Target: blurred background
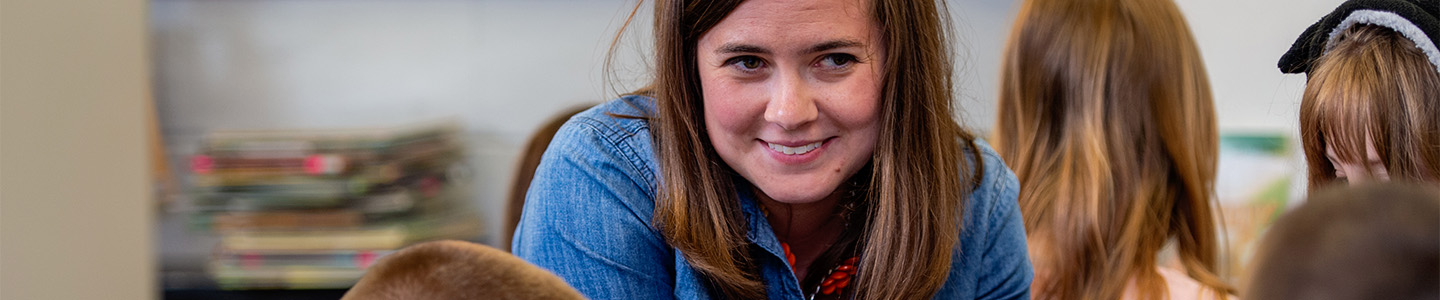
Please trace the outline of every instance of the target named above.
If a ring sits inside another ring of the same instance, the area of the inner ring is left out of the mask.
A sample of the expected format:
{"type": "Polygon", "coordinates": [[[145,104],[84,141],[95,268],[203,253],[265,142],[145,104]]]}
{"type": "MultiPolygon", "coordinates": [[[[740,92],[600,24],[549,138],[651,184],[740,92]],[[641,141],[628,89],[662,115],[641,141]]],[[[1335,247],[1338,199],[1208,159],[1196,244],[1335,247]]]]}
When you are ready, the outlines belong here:
{"type": "MultiPolygon", "coordinates": [[[[434,238],[464,239],[502,247],[507,192],[526,141],[547,119],[570,107],[602,101],[646,82],[650,10],[644,6],[613,54],[615,68],[607,72],[603,65],[616,33],[634,6],[634,0],[179,0],[66,2],[35,0],[0,1],[3,71],[0,167],[0,299],[245,297],[313,296],[334,298],[368,263],[407,243],[434,238]]],[[[1299,197],[1301,168],[1293,135],[1304,76],[1279,74],[1274,63],[1303,29],[1339,4],[1340,0],[1176,0],[1188,18],[1207,63],[1223,135],[1219,193],[1225,207],[1233,273],[1241,274],[1250,243],[1270,218],[1299,197]]],[[[948,2],[958,36],[961,115],[965,124],[983,133],[992,125],[999,60],[1017,5],[1013,0],[955,0],[948,2]]]]}

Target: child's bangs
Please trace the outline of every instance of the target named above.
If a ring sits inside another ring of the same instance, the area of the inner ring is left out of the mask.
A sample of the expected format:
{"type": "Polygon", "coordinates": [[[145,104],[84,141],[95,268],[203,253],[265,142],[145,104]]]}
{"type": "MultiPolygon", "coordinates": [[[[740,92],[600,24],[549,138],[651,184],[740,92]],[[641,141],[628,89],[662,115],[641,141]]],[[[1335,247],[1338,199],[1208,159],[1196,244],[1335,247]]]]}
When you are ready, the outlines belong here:
{"type": "Polygon", "coordinates": [[[1380,90],[1379,74],[1372,64],[1340,62],[1322,65],[1311,76],[1304,97],[1314,102],[1308,115],[1315,119],[1301,122],[1316,125],[1320,132],[1320,141],[1332,149],[1339,160],[1345,162],[1364,163],[1366,159],[1367,137],[1379,127],[1378,123],[1384,120],[1375,120],[1375,91],[1380,90]]]}

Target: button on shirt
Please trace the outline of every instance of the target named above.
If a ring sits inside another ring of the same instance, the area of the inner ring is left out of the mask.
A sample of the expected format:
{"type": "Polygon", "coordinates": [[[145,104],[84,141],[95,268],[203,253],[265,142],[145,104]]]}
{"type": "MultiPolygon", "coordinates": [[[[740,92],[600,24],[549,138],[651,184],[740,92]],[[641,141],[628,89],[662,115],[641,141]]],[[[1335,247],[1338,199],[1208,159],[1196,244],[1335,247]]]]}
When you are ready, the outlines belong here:
{"type": "MultiPolygon", "coordinates": [[[[714,299],[699,272],[691,267],[680,252],[665,243],[660,232],[652,226],[659,166],[653,150],[649,126],[646,120],[616,116],[653,116],[654,100],[641,96],[627,96],[598,105],[573,117],[561,128],[546,151],[532,181],[512,245],[514,254],[559,276],[583,294],[594,299],[714,299]]],[[[1018,193],[1018,180],[986,143],[976,141],[984,163],[983,179],[966,203],[959,247],[953,254],[950,273],[934,299],[1029,299],[1029,288],[1033,274],[1027,255],[1023,225],[1016,201],[1018,193]]],[[[762,249],[756,258],[769,299],[802,299],[804,294],[786,261],[777,238],[749,191],[739,190],[737,194],[748,225],[750,242],[762,249]]]]}

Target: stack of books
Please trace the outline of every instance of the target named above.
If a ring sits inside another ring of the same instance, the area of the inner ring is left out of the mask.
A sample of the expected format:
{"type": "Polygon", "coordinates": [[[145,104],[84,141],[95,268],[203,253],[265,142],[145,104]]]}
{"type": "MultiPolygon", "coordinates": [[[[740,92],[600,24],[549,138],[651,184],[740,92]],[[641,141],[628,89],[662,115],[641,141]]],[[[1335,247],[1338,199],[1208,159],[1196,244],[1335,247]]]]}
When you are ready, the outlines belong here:
{"type": "Polygon", "coordinates": [[[365,270],[379,258],[412,243],[438,239],[477,240],[482,229],[478,218],[468,204],[468,179],[458,127],[450,124],[374,130],[218,132],[208,135],[200,153],[191,158],[192,184],[196,210],[191,221],[192,228],[216,234],[220,239],[207,269],[220,287],[232,289],[309,288],[345,288],[355,283],[365,270]]]}

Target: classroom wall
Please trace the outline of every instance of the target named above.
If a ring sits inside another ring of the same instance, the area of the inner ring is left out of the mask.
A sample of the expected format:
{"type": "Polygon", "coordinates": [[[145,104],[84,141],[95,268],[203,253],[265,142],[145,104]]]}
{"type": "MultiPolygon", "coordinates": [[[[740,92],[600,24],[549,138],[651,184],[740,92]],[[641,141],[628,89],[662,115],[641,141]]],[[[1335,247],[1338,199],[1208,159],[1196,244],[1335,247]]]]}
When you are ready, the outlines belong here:
{"type": "MultiPolygon", "coordinates": [[[[1295,134],[1299,100],[1305,81],[1303,75],[1283,75],[1275,68],[1279,58],[1304,29],[1335,8],[1344,0],[1175,0],[1190,24],[1205,61],[1215,99],[1220,128],[1225,132],[1282,133],[1295,134]]],[[[963,45],[961,51],[970,51],[967,60],[971,68],[961,70],[962,100],[970,126],[983,129],[993,125],[998,72],[1005,42],[1018,7],[1018,1],[992,0],[950,0],[950,6],[956,18],[963,45]]]]}
{"type": "MultiPolygon", "coordinates": [[[[400,125],[443,118],[455,118],[467,126],[472,167],[476,178],[475,205],[486,218],[491,237],[500,235],[504,199],[521,147],[535,128],[560,110],[584,103],[594,103],[614,95],[614,91],[638,88],[636,74],[642,73],[644,62],[636,59],[647,46],[642,40],[626,39],[617,53],[617,77],[606,83],[601,67],[615,32],[633,7],[632,1],[515,1],[447,0],[407,1],[385,0],[312,1],[268,0],[242,1],[154,0],[151,21],[157,73],[156,93],[167,145],[177,166],[184,166],[183,157],[196,151],[204,134],[212,130],[361,127],[368,128],[400,125]]],[[[200,262],[209,251],[200,240],[161,241],[164,255],[200,262]]],[[[649,8],[634,26],[636,35],[648,34],[649,8]]]]}
{"type": "MultiPolygon", "coordinates": [[[[556,111],[581,103],[599,101],[643,83],[645,41],[641,38],[622,40],[616,79],[606,82],[602,63],[614,34],[635,3],[630,0],[550,0],[528,1],[470,0],[360,0],[336,1],[272,0],[235,1],[155,0],[152,8],[157,92],[167,142],[176,157],[193,152],[202,133],[218,129],[369,127],[399,124],[444,117],[458,117],[472,133],[472,153],[480,187],[475,203],[489,216],[491,228],[499,228],[501,203],[519,148],[531,131],[556,111]]],[[[1297,34],[1341,1],[1337,0],[1177,0],[1190,21],[1210,71],[1222,129],[1228,132],[1294,132],[1295,114],[1304,76],[1281,75],[1273,65],[1297,34]]],[[[994,121],[995,89],[1000,57],[1017,5],[1013,0],[952,0],[949,7],[957,22],[962,119],[969,126],[985,131],[994,121]]],[[[633,36],[646,36],[650,23],[648,7],[643,8],[633,36]]]]}
{"type": "Polygon", "coordinates": [[[150,69],[146,1],[140,0],[73,1],[7,0],[0,4],[0,236],[0,299],[156,299],[155,262],[152,241],[154,203],[149,189],[150,179],[145,125],[150,94],[150,69]]]}

